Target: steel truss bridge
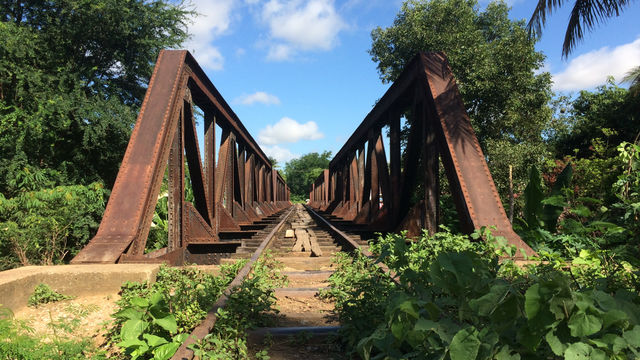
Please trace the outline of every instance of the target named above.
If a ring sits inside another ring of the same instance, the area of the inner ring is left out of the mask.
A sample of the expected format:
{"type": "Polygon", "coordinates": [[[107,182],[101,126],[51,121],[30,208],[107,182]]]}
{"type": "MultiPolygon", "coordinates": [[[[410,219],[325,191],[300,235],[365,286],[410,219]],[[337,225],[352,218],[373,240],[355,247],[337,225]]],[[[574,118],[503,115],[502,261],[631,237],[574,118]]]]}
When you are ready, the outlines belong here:
{"type": "MultiPolygon", "coordinates": [[[[162,50],[159,56],[135,126],[97,234],[71,263],[128,263],[165,262],[175,265],[186,263],[217,263],[222,258],[250,248],[252,241],[262,236],[261,229],[267,228],[291,206],[289,187],[190,53],[180,50],[162,50]],[[168,242],[165,248],[145,254],[147,239],[158,199],[166,194],[168,205],[168,242]],[[204,138],[197,137],[196,119],[203,119],[204,138]],[[186,184],[193,191],[193,202],[186,201],[185,192],[186,184]],[[202,157],[199,142],[204,142],[202,157]],[[216,127],[220,141],[216,142],[216,127]]],[[[478,141],[473,130],[445,55],[441,53],[420,53],[409,62],[404,71],[365,118],[311,188],[309,205],[328,221],[352,232],[386,232],[408,230],[410,234],[417,234],[424,228],[433,234],[439,225],[440,163],[444,170],[463,231],[470,232],[484,226],[495,226],[494,234],[502,236],[529,254],[534,253],[514,232],[504,210],[478,141]]]]}

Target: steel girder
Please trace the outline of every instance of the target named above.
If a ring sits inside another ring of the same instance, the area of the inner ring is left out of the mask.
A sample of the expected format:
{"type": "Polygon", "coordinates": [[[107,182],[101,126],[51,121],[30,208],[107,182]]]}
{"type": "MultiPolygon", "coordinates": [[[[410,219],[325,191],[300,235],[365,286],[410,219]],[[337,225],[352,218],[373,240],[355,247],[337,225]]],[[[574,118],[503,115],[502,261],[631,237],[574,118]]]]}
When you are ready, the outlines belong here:
{"type": "Polygon", "coordinates": [[[290,205],[288,187],[266,156],[189,52],[182,50],[162,50],[159,55],[138,117],[97,234],[71,263],[100,263],[165,261],[179,263],[185,248],[190,244],[220,244],[220,232],[241,232],[241,226],[270,215],[290,205]],[[159,251],[145,255],[145,247],[162,182],[166,175],[168,186],[168,247],[159,251]],[[200,155],[196,126],[195,106],[199,107],[204,123],[204,157],[200,155]],[[194,203],[186,202],[184,193],[186,181],[190,181],[193,191],[194,203]],[[216,124],[220,129],[220,144],[216,151],[216,124]]]}
{"type": "Polygon", "coordinates": [[[311,186],[310,205],[328,214],[348,221],[352,224],[366,225],[369,230],[380,231],[409,230],[410,234],[417,235],[423,228],[432,233],[438,230],[439,199],[440,191],[439,164],[442,163],[464,232],[471,232],[484,226],[495,226],[494,235],[504,236],[508,241],[530,255],[535,253],[513,230],[505,212],[483,154],[458,90],[453,74],[443,53],[419,53],[408,65],[331,161],[329,167],[311,186]],[[422,179],[423,193],[417,203],[410,198],[415,195],[418,178],[422,179]],[[401,121],[403,117],[408,131],[402,149],[401,132],[401,121]],[[389,163],[386,154],[383,127],[388,127],[389,163]]]}

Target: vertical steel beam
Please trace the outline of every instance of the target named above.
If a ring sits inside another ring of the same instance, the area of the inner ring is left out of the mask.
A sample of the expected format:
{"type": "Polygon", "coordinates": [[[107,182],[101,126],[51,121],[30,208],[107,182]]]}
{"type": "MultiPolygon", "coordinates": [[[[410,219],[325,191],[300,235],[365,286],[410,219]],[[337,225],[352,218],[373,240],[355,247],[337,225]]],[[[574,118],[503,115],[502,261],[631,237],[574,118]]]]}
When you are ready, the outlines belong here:
{"type": "Polygon", "coordinates": [[[216,160],[215,147],[215,115],[210,111],[206,111],[204,117],[205,154],[204,155],[205,165],[204,163],[205,178],[207,189],[207,197],[208,201],[207,208],[209,209],[210,215],[209,223],[213,226],[215,226],[216,207],[215,178],[215,164],[216,160]]]}
{"type": "Polygon", "coordinates": [[[429,234],[433,234],[438,231],[439,215],[440,210],[439,199],[440,194],[439,173],[439,160],[438,147],[436,133],[436,118],[432,115],[434,110],[426,108],[423,114],[423,139],[424,137],[423,157],[424,177],[425,217],[424,222],[429,234]]]}
{"type": "Polygon", "coordinates": [[[400,186],[401,182],[401,163],[400,124],[400,114],[388,112],[387,114],[390,118],[390,166],[391,187],[390,204],[391,224],[397,224],[399,220],[398,214],[401,192],[400,186]]]}
{"type": "Polygon", "coordinates": [[[182,204],[184,200],[184,181],[183,136],[182,127],[183,117],[181,112],[179,121],[180,123],[176,130],[170,151],[168,165],[168,196],[167,200],[168,204],[168,250],[171,251],[182,247],[182,212],[183,214],[182,204]]]}

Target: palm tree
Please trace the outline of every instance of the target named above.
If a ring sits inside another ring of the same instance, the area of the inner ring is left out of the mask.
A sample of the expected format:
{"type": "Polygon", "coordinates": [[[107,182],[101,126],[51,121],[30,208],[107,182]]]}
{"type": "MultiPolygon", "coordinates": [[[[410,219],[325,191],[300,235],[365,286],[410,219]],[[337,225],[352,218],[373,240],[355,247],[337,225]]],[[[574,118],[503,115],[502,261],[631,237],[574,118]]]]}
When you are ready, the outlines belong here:
{"type": "Polygon", "coordinates": [[[632,69],[627,73],[623,79],[623,82],[628,82],[630,83],[629,92],[634,96],[636,96],[640,95],[640,66],[639,66],[632,69]]]}
{"type": "MultiPolygon", "coordinates": [[[[600,23],[609,18],[615,16],[619,16],[625,6],[630,4],[633,0],[575,0],[565,35],[563,46],[562,54],[564,58],[568,57],[575,47],[578,41],[582,39],[586,31],[591,31],[600,23]]],[[[527,26],[530,35],[535,36],[539,36],[546,21],[546,16],[558,8],[565,4],[565,0],[539,0],[537,5],[527,26]]]]}

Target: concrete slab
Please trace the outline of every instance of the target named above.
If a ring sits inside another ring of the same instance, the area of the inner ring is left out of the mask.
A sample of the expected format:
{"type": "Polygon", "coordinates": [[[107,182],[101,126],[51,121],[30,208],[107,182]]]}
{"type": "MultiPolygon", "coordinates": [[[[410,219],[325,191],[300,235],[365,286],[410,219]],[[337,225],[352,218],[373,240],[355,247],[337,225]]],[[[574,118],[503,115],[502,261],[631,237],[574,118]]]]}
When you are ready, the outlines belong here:
{"type": "Polygon", "coordinates": [[[41,283],[47,284],[54,290],[63,294],[78,297],[114,293],[118,292],[122,284],[128,281],[135,281],[140,282],[145,281],[154,282],[160,265],[154,264],[86,264],[81,265],[35,266],[29,266],[0,272],[0,304],[15,312],[26,306],[29,297],[37,285],[41,283]]]}

